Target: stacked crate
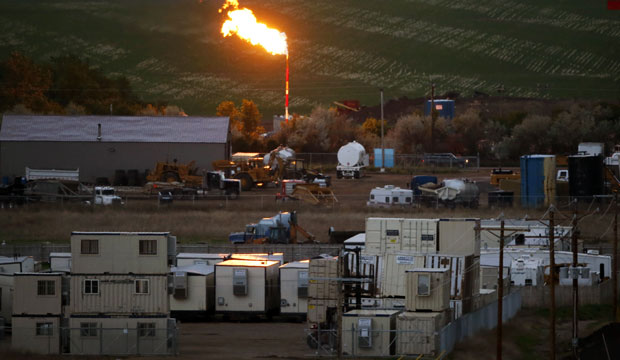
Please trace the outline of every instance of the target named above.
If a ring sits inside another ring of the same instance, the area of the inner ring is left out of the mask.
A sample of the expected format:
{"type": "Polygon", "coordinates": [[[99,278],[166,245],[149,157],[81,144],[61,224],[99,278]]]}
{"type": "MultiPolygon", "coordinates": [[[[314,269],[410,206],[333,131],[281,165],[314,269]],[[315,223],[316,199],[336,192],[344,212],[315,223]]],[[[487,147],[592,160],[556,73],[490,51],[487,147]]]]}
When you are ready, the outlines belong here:
{"type": "Polygon", "coordinates": [[[338,272],[338,257],[331,257],[325,258],[311,259],[309,265],[308,304],[308,311],[307,318],[309,323],[320,324],[328,321],[328,312],[330,308],[336,308],[339,288],[337,279],[339,275],[338,272]]]}
{"type": "Polygon", "coordinates": [[[438,331],[451,320],[450,303],[450,271],[446,269],[417,268],[406,271],[406,286],[407,290],[406,303],[406,311],[398,315],[396,328],[398,332],[397,345],[397,355],[428,355],[437,354],[439,347],[439,340],[438,331]]]}

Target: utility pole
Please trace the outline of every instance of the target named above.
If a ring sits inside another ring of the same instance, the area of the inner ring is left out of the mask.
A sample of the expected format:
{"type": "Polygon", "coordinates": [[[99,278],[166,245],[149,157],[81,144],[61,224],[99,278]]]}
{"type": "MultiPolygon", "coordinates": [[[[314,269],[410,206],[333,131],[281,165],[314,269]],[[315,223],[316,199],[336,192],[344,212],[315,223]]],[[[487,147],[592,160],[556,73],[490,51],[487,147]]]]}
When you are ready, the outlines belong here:
{"type": "Polygon", "coordinates": [[[381,157],[382,155],[381,163],[381,167],[380,172],[385,172],[385,167],[384,163],[385,159],[384,152],[384,113],[383,102],[384,104],[383,95],[383,89],[380,89],[381,103],[381,120],[380,118],[381,124],[381,157]]]}
{"type": "Polygon", "coordinates": [[[345,300],[343,295],[343,282],[340,280],[343,276],[344,261],[343,260],[344,252],[341,250],[338,257],[337,264],[337,268],[338,270],[337,275],[338,281],[337,292],[338,290],[337,299],[337,347],[338,359],[342,359],[342,337],[343,331],[342,326],[343,304],[345,300]]]}
{"type": "Polygon", "coordinates": [[[556,346],[555,344],[556,340],[555,329],[556,316],[555,311],[555,277],[554,240],[554,215],[555,209],[552,204],[549,210],[549,243],[550,265],[550,279],[551,305],[550,320],[551,324],[550,335],[551,339],[550,344],[550,359],[555,360],[555,350],[556,346]]]}
{"type": "Polygon", "coordinates": [[[578,274],[577,270],[578,264],[578,260],[577,217],[577,202],[575,202],[574,214],[573,214],[571,234],[571,245],[573,257],[571,273],[572,278],[573,308],[573,334],[572,343],[573,355],[575,359],[578,359],[578,308],[579,304],[578,293],[578,274]]]}
{"type": "Polygon", "coordinates": [[[503,269],[504,247],[504,231],[505,221],[502,213],[501,217],[500,230],[499,257],[498,280],[498,302],[497,325],[497,346],[496,350],[497,354],[497,360],[502,360],[502,336],[503,314],[503,269]]]}
{"type": "Polygon", "coordinates": [[[434,127],[436,118],[436,114],[434,102],[435,87],[435,83],[431,83],[431,107],[430,111],[431,117],[430,138],[430,153],[434,152],[434,127]]]}
{"type": "Polygon", "coordinates": [[[618,254],[618,205],[617,201],[618,197],[616,192],[614,199],[614,227],[613,250],[613,272],[612,276],[613,286],[613,318],[615,322],[619,321],[618,314],[619,316],[618,305],[618,258],[617,260],[618,254]]]}

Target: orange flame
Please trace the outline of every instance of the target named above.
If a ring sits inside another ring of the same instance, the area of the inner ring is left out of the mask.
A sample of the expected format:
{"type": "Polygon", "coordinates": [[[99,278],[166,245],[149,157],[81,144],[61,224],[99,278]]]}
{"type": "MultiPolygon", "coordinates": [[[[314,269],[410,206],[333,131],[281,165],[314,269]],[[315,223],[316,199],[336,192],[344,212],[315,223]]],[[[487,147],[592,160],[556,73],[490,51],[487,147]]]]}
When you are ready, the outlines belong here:
{"type": "Polygon", "coordinates": [[[273,55],[287,55],[288,51],[286,34],[275,29],[270,28],[266,25],[258,22],[255,16],[251,10],[246,8],[242,9],[238,9],[239,4],[237,0],[227,0],[219,11],[220,13],[229,8],[235,9],[227,12],[229,19],[225,21],[221,28],[221,32],[225,38],[234,34],[253,45],[261,45],[265,50],[273,55]]]}

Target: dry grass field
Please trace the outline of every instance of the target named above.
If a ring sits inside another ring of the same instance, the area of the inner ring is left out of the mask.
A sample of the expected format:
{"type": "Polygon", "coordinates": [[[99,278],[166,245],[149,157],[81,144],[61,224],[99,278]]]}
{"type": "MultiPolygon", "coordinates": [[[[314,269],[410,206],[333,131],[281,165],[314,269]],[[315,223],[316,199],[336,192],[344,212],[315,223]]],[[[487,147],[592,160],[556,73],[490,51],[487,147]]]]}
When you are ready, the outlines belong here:
{"type": "MultiPolygon", "coordinates": [[[[366,202],[370,189],[388,184],[404,187],[412,175],[401,175],[372,173],[359,180],[334,179],[332,188],[339,201],[335,206],[327,208],[314,206],[296,201],[276,202],[275,194],[278,190],[275,186],[243,193],[240,199],[231,202],[224,199],[202,200],[179,200],[168,206],[158,206],[157,200],[135,197],[129,197],[125,206],[121,208],[93,208],[79,204],[39,204],[21,208],[0,210],[0,242],[13,243],[34,243],[43,242],[64,243],[68,242],[71,231],[168,231],[177,236],[181,243],[209,243],[226,242],[229,232],[244,230],[245,225],[276,214],[280,211],[297,211],[300,225],[313,234],[322,242],[327,242],[329,227],[339,230],[364,230],[365,219],[370,216],[414,217],[425,218],[464,217],[496,218],[503,212],[506,218],[541,218],[545,212],[541,210],[523,209],[516,207],[505,209],[487,208],[486,202],[489,169],[442,174],[438,177],[467,177],[477,181],[483,191],[480,209],[459,208],[453,209],[416,207],[384,209],[367,207],[366,202]]],[[[590,242],[598,242],[601,235],[603,240],[609,240],[613,233],[611,229],[612,213],[605,204],[599,212],[583,220],[581,224],[582,237],[590,242]]],[[[558,223],[567,224],[571,219],[566,215],[557,215],[558,223]]],[[[597,206],[589,206],[591,210],[597,206]]]]}

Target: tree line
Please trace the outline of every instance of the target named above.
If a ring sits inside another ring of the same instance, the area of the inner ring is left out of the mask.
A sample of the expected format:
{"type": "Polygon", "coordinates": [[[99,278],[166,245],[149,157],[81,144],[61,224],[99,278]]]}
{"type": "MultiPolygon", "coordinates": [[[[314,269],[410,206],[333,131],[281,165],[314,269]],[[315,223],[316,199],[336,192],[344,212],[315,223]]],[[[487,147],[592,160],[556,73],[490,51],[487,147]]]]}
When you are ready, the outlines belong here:
{"type": "Polygon", "coordinates": [[[101,69],[95,68],[86,61],[74,55],[68,55],[52,57],[46,63],[39,63],[19,52],[12,52],[5,61],[0,62],[0,113],[27,114],[105,115],[185,115],[181,108],[159,101],[152,104],[144,102],[135,93],[128,79],[124,76],[112,77],[106,76],[101,69]]]}

